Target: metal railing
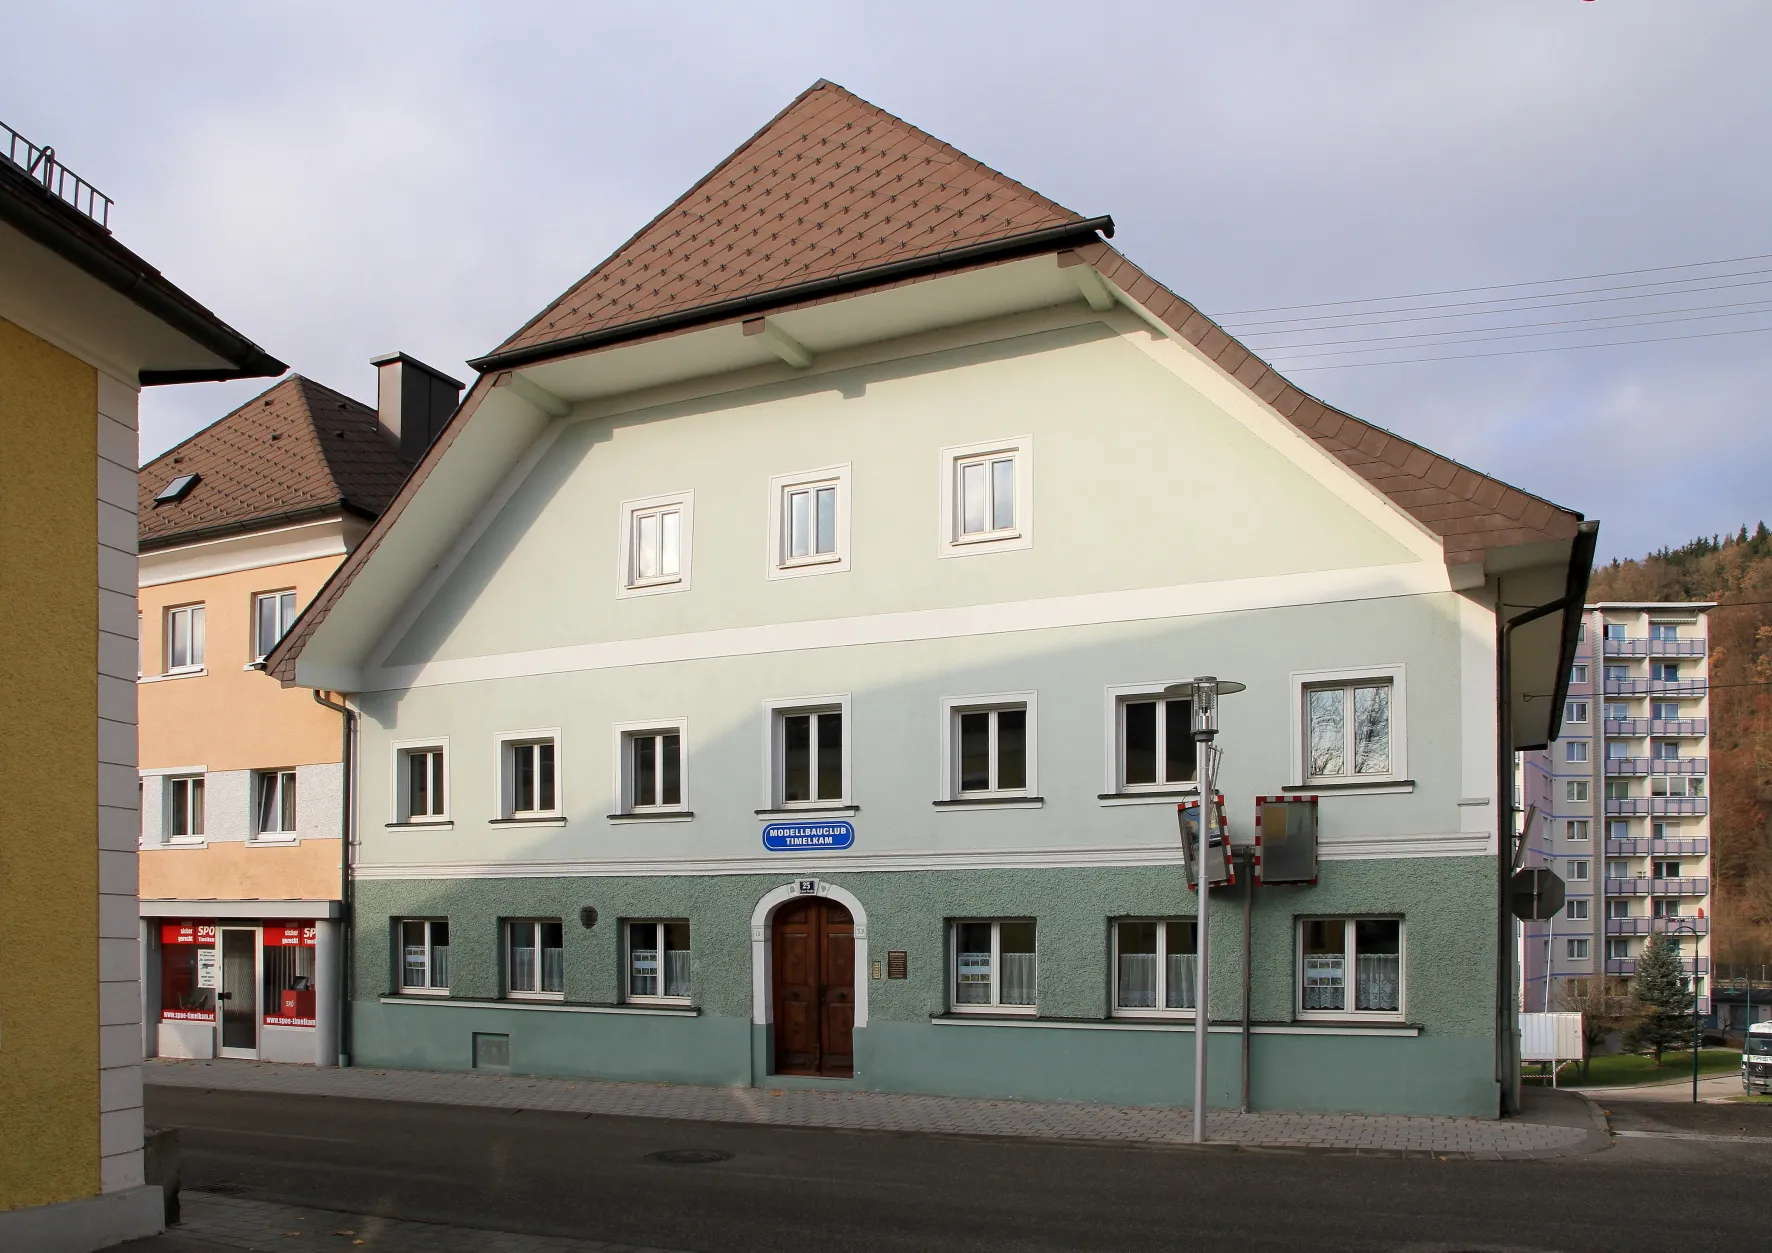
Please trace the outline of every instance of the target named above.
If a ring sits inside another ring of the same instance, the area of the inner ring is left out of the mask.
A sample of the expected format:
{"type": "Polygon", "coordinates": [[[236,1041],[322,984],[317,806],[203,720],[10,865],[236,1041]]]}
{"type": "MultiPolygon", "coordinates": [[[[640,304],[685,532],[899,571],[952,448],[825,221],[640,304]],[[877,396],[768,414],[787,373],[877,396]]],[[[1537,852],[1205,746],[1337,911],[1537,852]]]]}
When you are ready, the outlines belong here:
{"type": "Polygon", "coordinates": [[[5,124],[0,122],[0,135],[7,141],[7,159],[35,181],[109,232],[108,215],[114,202],[59,161],[52,147],[36,145],[5,124]]]}
{"type": "Polygon", "coordinates": [[[1615,656],[1640,657],[1654,656],[1697,657],[1705,655],[1706,641],[1702,639],[1675,639],[1633,638],[1621,639],[1609,638],[1603,641],[1603,650],[1606,655],[1615,656]]]}
{"type": "Polygon", "coordinates": [[[1648,935],[1653,933],[1668,934],[1708,934],[1708,918],[1677,916],[1673,917],[1653,917],[1609,918],[1605,920],[1607,935],[1627,936],[1648,935]]]}
{"type": "Polygon", "coordinates": [[[1702,837],[1667,839],[1658,839],[1643,837],[1626,838],[1608,838],[1605,843],[1605,853],[1610,856],[1706,856],[1709,852],[1709,840],[1702,837]]]}
{"type": "Polygon", "coordinates": [[[1692,896],[1704,896],[1709,894],[1709,879],[1705,877],[1657,878],[1638,877],[1621,878],[1608,877],[1604,882],[1607,896],[1662,896],[1669,897],[1692,896]]]}
{"type": "MultiPolygon", "coordinates": [[[[1605,961],[1606,974],[1628,976],[1636,974],[1637,959],[1609,959],[1605,961]]],[[[1681,965],[1686,975],[1708,975],[1710,963],[1709,958],[1680,958],[1681,965]]]]}
{"type": "Polygon", "coordinates": [[[1633,678],[1609,678],[1603,680],[1604,694],[1630,696],[1655,695],[1697,697],[1706,694],[1708,684],[1706,679],[1663,679],[1633,678]]]}
{"type": "Polygon", "coordinates": [[[1708,814],[1708,797],[1634,797],[1630,798],[1606,798],[1605,803],[1605,814],[1622,817],[1651,815],[1660,816],[1702,816],[1708,814]]]}
{"type": "Polygon", "coordinates": [[[1688,757],[1666,758],[1638,757],[1610,758],[1605,759],[1605,773],[1609,775],[1644,776],[1653,774],[1666,775],[1703,775],[1707,773],[1707,758],[1700,756],[1688,757]]]}

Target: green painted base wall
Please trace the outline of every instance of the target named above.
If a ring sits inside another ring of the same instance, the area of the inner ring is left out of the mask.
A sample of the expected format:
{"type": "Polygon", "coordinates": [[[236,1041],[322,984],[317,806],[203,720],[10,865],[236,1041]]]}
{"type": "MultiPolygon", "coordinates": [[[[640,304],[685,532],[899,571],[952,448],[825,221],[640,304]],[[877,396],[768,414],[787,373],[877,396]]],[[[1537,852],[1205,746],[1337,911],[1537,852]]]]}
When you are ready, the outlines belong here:
{"type": "MultiPolygon", "coordinates": [[[[474,1032],[509,1034],[512,1071],[658,1082],[785,1086],[771,1074],[768,1027],[752,1022],[751,917],[762,896],[817,868],[795,864],[780,876],[691,876],[359,882],[356,905],[353,1064],[453,1069],[472,1066],[474,1032]],[[556,917],[566,920],[566,998],[580,1004],[620,1004],[620,924],[623,919],[687,918],[691,923],[695,1015],[635,1015],[502,1006],[499,956],[502,919],[556,917]],[[394,921],[402,917],[448,917],[451,926],[451,1001],[382,1002],[395,984],[394,921]],[[577,923],[581,905],[595,906],[600,922],[588,931],[577,923]]],[[[897,948],[908,953],[908,979],[873,979],[861,968],[871,1021],[855,1037],[855,1080],[816,1083],[881,1091],[1170,1105],[1191,1101],[1192,1031],[1117,1029],[1108,1017],[1111,919],[1192,915],[1196,904],[1173,867],[852,873],[821,876],[854,894],[865,911],[870,962],[897,948]],[[958,917],[1034,917],[1038,926],[1040,1017],[1095,1023],[1089,1028],[1031,1024],[992,1026],[931,1021],[947,1013],[947,922],[958,917]]],[[[1293,1021],[1296,920],[1309,915],[1402,914],[1406,925],[1405,1014],[1419,1035],[1386,1037],[1260,1034],[1252,1040],[1252,1103],[1258,1108],[1495,1116],[1497,1105],[1492,1043],[1493,865],[1486,857],[1325,862],[1317,887],[1260,891],[1255,910],[1252,1017],[1281,1027],[1293,1021]]],[[[1212,917],[1213,1015],[1222,1022],[1240,1013],[1241,903],[1216,897],[1212,917]]],[[[1237,1104],[1239,1037],[1214,1030],[1210,1038],[1213,1104],[1237,1104]]]]}

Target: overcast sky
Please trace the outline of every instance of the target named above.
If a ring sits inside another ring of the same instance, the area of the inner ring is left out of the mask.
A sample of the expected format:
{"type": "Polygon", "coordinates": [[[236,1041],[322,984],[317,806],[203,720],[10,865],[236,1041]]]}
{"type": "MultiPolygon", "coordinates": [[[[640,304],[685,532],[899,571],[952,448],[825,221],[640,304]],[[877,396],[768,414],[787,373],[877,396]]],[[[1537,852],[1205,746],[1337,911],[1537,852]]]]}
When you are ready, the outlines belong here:
{"type": "MultiPolygon", "coordinates": [[[[113,197],[116,235],[245,334],[304,374],[373,403],[372,355],[399,348],[457,374],[551,300],[818,77],[828,77],[1085,215],[1113,214],[1123,251],[1208,313],[1510,283],[1772,254],[1771,4],[1640,0],[1096,4],[1004,3],[793,4],[93,3],[58,0],[8,15],[9,69],[0,87],[0,117],[113,197]]],[[[1601,556],[1628,555],[1772,515],[1772,333],[1295,373],[1300,386],[1350,411],[1602,521],[1601,556]]],[[[152,389],[142,399],[144,460],[262,389],[251,382],[152,389]]],[[[1771,317],[1641,330],[1644,336],[1772,325],[1771,317]]],[[[1542,346],[1532,337],[1447,354],[1542,346]]]]}

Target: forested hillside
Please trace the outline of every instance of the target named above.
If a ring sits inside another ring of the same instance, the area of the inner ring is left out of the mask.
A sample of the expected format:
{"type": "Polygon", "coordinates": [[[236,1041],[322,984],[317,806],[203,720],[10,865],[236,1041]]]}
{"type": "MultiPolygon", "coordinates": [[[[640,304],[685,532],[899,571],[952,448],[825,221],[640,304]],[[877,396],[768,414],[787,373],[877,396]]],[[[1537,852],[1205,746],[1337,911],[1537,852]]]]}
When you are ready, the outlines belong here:
{"type": "Polygon", "coordinates": [[[1718,961],[1772,961],[1772,536],[1763,520],[1751,535],[1745,525],[1736,536],[1697,539],[1677,549],[1664,549],[1639,560],[1615,561],[1594,571],[1588,601],[1718,601],[1711,617],[1710,776],[1714,889],[1713,954],[1718,961]]]}

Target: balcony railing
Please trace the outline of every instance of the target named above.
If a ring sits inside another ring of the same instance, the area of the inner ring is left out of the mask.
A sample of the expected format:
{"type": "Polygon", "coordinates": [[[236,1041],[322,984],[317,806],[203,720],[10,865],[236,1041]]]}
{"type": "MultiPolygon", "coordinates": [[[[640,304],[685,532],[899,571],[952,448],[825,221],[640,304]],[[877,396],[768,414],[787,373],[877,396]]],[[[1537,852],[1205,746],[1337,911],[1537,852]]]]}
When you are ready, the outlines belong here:
{"type": "Polygon", "coordinates": [[[1709,852],[1708,839],[1700,838],[1655,839],[1638,837],[1634,838],[1608,838],[1605,842],[1605,851],[1608,856],[1707,856],[1709,852]]]}
{"type": "Polygon", "coordinates": [[[7,159],[54,195],[70,205],[108,231],[108,213],[114,202],[59,162],[53,148],[35,145],[4,123],[0,123],[0,137],[7,143],[7,159]]]}
{"type": "Polygon", "coordinates": [[[1694,697],[1706,695],[1707,680],[1699,679],[1607,678],[1603,680],[1604,694],[1610,696],[1675,696],[1694,697]]]}
{"type": "Polygon", "coordinates": [[[1708,934],[1709,918],[1679,916],[1675,917],[1655,917],[1609,918],[1605,920],[1606,934],[1617,936],[1637,936],[1655,933],[1666,934],[1708,934]]]}
{"type": "Polygon", "coordinates": [[[1704,896],[1709,894],[1709,879],[1704,877],[1658,878],[1609,878],[1604,881],[1607,896],[1647,896],[1670,897],[1704,896]]]}
{"type": "Polygon", "coordinates": [[[1699,657],[1704,655],[1706,642],[1702,639],[1649,639],[1637,638],[1617,639],[1609,638],[1604,641],[1604,654],[1611,656],[1637,657],[1660,656],[1685,657],[1699,657]]]}
{"type": "Polygon", "coordinates": [[[1708,734],[1708,719],[1697,718],[1693,719],[1651,720],[1648,731],[1649,735],[1672,737],[1701,737],[1708,734]]]}
{"type": "Polygon", "coordinates": [[[1708,797],[1636,797],[1632,798],[1606,798],[1605,811],[1607,815],[1621,817],[1650,815],[1661,816],[1702,816],[1708,814],[1708,797]]]}
{"type": "MultiPolygon", "coordinates": [[[[1607,959],[1605,964],[1607,975],[1630,976],[1636,974],[1636,959],[1607,959]]],[[[1681,965],[1687,976],[1708,974],[1710,962],[1708,958],[1681,958],[1681,965]]]]}
{"type": "Polygon", "coordinates": [[[1678,775],[1703,775],[1707,773],[1707,757],[1658,758],[1640,757],[1607,758],[1605,762],[1605,774],[1619,776],[1678,775]]]}

